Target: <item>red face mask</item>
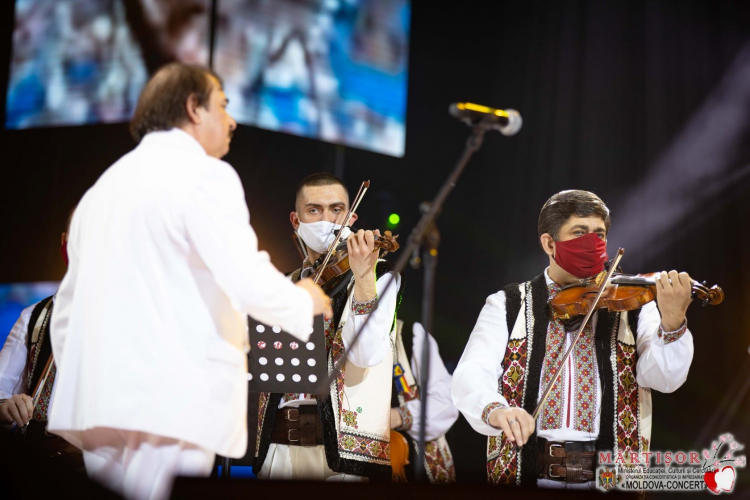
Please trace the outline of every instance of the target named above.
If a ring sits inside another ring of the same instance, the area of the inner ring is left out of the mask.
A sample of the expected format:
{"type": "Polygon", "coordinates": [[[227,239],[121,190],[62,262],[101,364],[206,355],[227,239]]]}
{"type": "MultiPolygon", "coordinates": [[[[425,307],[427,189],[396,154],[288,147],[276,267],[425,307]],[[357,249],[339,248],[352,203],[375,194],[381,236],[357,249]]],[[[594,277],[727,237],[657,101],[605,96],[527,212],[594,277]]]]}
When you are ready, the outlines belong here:
{"type": "Polygon", "coordinates": [[[590,233],[586,235],[569,240],[556,242],[554,259],[560,267],[569,273],[581,279],[596,275],[604,269],[604,265],[608,258],[606,250],[606,241],[602,239],[595,233],[590,233]]]}

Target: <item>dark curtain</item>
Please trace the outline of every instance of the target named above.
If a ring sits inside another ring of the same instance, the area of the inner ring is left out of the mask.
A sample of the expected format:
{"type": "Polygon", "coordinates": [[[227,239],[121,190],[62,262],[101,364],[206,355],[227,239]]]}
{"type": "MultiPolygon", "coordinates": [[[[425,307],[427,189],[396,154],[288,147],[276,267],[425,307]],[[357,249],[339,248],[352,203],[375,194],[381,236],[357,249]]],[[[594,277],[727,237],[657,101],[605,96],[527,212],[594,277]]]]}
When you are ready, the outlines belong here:
{"type": "MultiPolygon", "coordinates": [[[[547,260],[537,244],[536,221],[541,206],[552,193],[573,187],[597,192],[612,208],[613,224],[609,242],[610,254],[620,245],[627,250],[622,265],[630,273],[677,269],[724,288],[727,298],[721,306],[703,309],[694,303],[688,314],[696,351],[688,382],[674,394],[654,394],[654,450],[703,448],[722,433],[731,432],[743,443],[750,442],[750,401],[743,383],[750,378],[750,286],[750,266],[744,262],[750,213],[747,205],[750,107],[750,6],[747,2],[697,1],[597,1],[453,2],[418,1],[413,4],[406,157],[394,158],[244,126],[239,127],[227,159],[241,174],[259,241],[280,268],[290,270],[298,264],[288,220],[296,184],[305,174],[342,168],[351,192],[366,178],[373,183],[360,211],[361,228],[383,228],[388,213],[401,214],[399,231],[404,239],[419,216],[418,204],[434,196],[458,155],[469,130],[446,114],[450,102],[467,101],[520,110],[525,124],[516,138],[490,134],[450,197],[437,223],[442,234],[437,279],[435,334],[450,370],[456,365],[486,296],[508,283],[529,279],[544,270],[547,260]]],[[[5,225],[0,253],[0,282],[59,279],[64,271],[56,250],[68,210],[108,165],[134,146],[124,124],[2,132],[0,139],[3,192],[0,202],[5,225]]],[[[449,434],[461,480],[484,481],[484,440],[461,419],[449,434]]],[[[420,318],[421,271],[408,269],[401,317],[409,323],[420,318]]],[[[3,2],[0,15],[4,27],[0,58],[3,86],[7,78],[12,2],[3,2]]],[[[741,471],[738,480],[746,485],[748,475],[741,471]]]]}

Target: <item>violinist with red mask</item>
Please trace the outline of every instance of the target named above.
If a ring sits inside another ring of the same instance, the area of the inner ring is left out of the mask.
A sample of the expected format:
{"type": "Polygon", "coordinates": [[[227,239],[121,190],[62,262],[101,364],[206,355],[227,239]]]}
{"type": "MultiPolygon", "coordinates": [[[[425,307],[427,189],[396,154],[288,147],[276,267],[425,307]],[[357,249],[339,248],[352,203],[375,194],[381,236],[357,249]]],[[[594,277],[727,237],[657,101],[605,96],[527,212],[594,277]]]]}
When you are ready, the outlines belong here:
{"type": "Polygon", "coordinates": [[[543,251],[549,256],[549,267],[528,282],[510,284],[488,297],[453,376],[452,400],[476,431],[488,436],[487,472],[490,483],[495,484],[581,489],[595,488],[596,451],[614,451],[614,456],[649,451],[651,436],[651,389],[671,393],[685,382],[693,355],[693,341],[684,315],[691,301],[691,282],[687,273],[663,272],[656,278],[657,299],[639,309],[625,312],[596,311],[569,356],[562,364],[562,370],[536,420],[532,417],[540,396],[550,383],[581,322],[553,317],[548,302],[563,287],[603,272],[608,258],[606,245],[610,222],[609,210],[599,197],[588,191],[570,190],[555,194],[543,205],[538,222],[539,240],[543,251]]]}

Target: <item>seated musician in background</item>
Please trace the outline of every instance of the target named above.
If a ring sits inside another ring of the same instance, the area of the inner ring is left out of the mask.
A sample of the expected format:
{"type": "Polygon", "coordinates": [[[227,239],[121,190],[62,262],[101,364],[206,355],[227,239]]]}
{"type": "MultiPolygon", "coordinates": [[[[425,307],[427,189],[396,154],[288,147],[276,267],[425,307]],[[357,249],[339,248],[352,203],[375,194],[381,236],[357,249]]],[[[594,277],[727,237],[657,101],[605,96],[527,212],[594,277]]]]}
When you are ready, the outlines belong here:
{"type": "MultiPolygon", "coordinates": [[[[389,272],[390,266],[378,258],[374,240],[378,232],[360,230],[354,234],[344,228],[351,270],[325,284],[324,288],[332,299],[333,318],[325,317],[325,331],[330,367],[346,354],[348,359],[326,398],[304,393],[286,394],[261,393],[259,397],[259,415],[254,470],[259,479],[356,480],[365,478],[387,481],[391,478],[389,446],[392,367],[392,342],[401,283],[400,277],[389,272]],[[314,415],[315,426],[299,427],[302,414],[314,415]],[[353,337],[368,317],[372,315],[355,346],[351,345],[353,337]],[[299,429],[300,440],[289,440],[297,434],[288,431],[299,429]],[[384,294],[385,285],[394,278],[395,282],[384,294]]],[[[343,181],[329,174],[319,173],[308,176],[300,184],[296,193],[295,211],[290,214],[292,226],[307,252],[302,267],[291,274],[292,282],[315,275],[314,264],[326,253],[349,209],[349,197],[343,181]]],[[[350,223],[356,222],[356,215],[352,215],[350,223]]]]}
{"type": "MultiPolygon", "coordinates": [[[[53,458],[55,462],[83,471],[83,460],[81,451],[60,437],[46,432],[47,422],[47,413],[56,373],[49,333],[54,301],[54,294],[24,309],[11,330],[0,352],[0,423],[9,429],[14,422],[19,430],[25,427],[24,443],[41,456],[53,458]]],[[[66,230],[61,234],[61,254],[67,268],[67,239],[73,210],[67,220],[66,230]]]]}
{"type": "MultiPolygon", "coordinates": [[[[437,342],[423,327],[420,323],[414,323],[412,336],[402,331],[402,323],[400,319],[394,350],[394,379],[391,409],[391,429],[403,436],[408,464],[404,464],[404,479],[410,482],[414,480],[414,467],[422,467],[431,483],[437,484],[452,483],[456,481],[455,469],[451,451],[445,438],[445,434],[452,426],[458,418],[458,411],[453,405],[451,398],[451,376],[446,369],[439,352],[437,342]],[[416,377],[421,375],[419,368],[425,346],[430,349],[430,364],[427,394],[428,395],[427,418],[421,419],[420,387],[416,382],[416,377]],[[418,448],[420,428],[423,422],[426,426],[425,437],[425,458],[420,462],[418,455],[418,448]]],[[[400,438],[392,431],[391,441],[392,464],[396,475],[401,464],[396,463],[396,440],[400,438]]]]}
{"type": "Polygon", "coordinates": [[[552,196],[542,208],[537,226],[542,249],[549,257],[549,268],[528,282],[508,285],[487,299],[453,377],[453,402],[477,431],[489,437],[487,468],[490,483],[565,488],[594,488],[593,473],[596,450],[614,450],[614,455],[649,451],[651,436],[651,389],[669,394],[685,382],[693,355],[693,341],[684,315],[691,301],[691,283],[687,273],[663,272],[656,279],[657,299],[638,310],[620,313],[601,310],[593,314],[535,422],[531,414],[581,323],[571,324],[552,317],[548,302],[562,287],[599,273],[605,268],[607,235],[610,225],[609,210],[598,196],[589,192],[571,189],[552,196]]]}

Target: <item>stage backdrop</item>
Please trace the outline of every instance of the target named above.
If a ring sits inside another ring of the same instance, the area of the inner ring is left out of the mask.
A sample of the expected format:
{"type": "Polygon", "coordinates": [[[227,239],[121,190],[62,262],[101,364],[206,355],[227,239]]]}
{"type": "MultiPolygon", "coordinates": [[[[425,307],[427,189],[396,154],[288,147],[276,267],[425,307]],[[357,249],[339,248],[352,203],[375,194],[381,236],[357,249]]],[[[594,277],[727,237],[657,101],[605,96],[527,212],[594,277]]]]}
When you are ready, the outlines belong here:
{"type": "MultiPolygon", "coordinates": [[[[609,252],[622,245],[626,250],[622,265],[629,273],[677,269],[724,288],[727,297],[723,305],[702,309],[696,304],[687,312],[697,352],[686,384],[674,394],[654,394],[653,450],[702,448],[722,433],[731,432],[743,443],[750,443],[750,405],[741,385],[750,378],[750,296],[748,259],[750,126],[749,43],[750,4],[743,2],[686,1],[662,2],[596,0],[545,2],[416,2],[412,12],[405,155],[399,158],[240,125],[227,158],[243,180],[255,230],[276,265],[287,271],[299,266],[289,223],[297,181],[313,171],[339,172],[354,192],[364,178],[373,184],[360,209],[359,227],[383,229],[391,212],[402,216],[397,231],[405,238],[419,217],[418,204],[435,196],[470,131],[447,115],[448,104],[461,100],[520,110],[525,127],[512,139],[491,133],[453,192],[437,222],[442,235],[437,275],[435,330],[447,366],[455,366],[486,297],[508,283],[526,280],[542,272],[548,261],[538,245],[536,223],[539,210],[551,193],[570,188],[592,189],[611,205],[613,221],[609,252]]],[[[0,282],[59,280],[64,270],[58,255],[58,240],[67,212],[106,167],[134,146],[124,124],[4,131],[1,138],[3,243],[0,247],[0,282]]],[[[461,481],[483,481],[485,440],[461,420],[449,434],[461,481]]],[[[409,325],[420,316],[421,271],[409,269],[404,275],[406,292],[400,315],[409,325]]],[[[9,68],[13,3],[3,1],[0,14],[3,35],[0,68],[9,68]]],[[[746,486],[750,473],[742,469],[737,479],[746,486]]]]}

